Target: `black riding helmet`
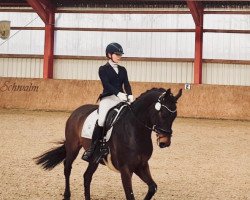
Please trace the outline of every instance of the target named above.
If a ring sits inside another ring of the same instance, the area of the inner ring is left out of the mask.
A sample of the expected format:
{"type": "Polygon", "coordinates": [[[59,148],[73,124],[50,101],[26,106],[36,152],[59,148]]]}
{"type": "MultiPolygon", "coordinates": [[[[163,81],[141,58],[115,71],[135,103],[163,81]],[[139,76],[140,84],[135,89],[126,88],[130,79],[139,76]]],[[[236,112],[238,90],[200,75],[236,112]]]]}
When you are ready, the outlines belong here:
{"type": "Polygon", "coordinates": [[[124,54],[123,49],[121,45],[117,43],[110,43],[106,48],[106,57],[108,57],[108,53],[112,54],[110,55],[115,54],[120,54],[120,55],[124,54]]]}

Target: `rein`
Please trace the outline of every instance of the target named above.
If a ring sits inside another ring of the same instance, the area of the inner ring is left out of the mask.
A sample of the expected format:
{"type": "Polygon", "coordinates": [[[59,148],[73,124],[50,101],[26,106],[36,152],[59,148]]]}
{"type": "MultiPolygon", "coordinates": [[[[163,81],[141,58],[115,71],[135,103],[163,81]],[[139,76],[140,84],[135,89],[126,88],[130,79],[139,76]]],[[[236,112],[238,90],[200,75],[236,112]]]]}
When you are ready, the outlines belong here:
{"type": "Polygon", "coordinates": [[[155,127],[157,126],[155,125],[154,124],[152,128],[143,123],[141,120],[139,120],[133,111],[129,103],[128,106],[129,109],[132,113],[138,122],[146,128],[150,130],[151,132],[154,131],[158,134],[156,134],[157,138],[157,144],[160,148],[160,139],[163,138],[167,137],[167,135],[165,135],[163,136],[157,133],[157,129],[155,127]]]}
{"type": "MultiPolygon", "coordinates": [[[[130,111],[135,118],[139,123],[140,124],[144,127],[152,132],[153,130],[156,134],[157,138],[157,145],[162,148],[166,147],[167,145],[159,141],[163,138],[171,138],[172,134],[172,130],[171,129],[169,130],[162,129],[161,127],[156,124],[153,124],[152,127],[150,127],[139,119],[134,112],[130,104],[131,103],[127,103],[127,105],[130,111]]],[[[158,112],[162,109],[165,108],[168,112],[172,113],[176,113],[178,109],[172,110],[167,106],[162,104],[162,98],[166,93],[167,92],[163,92],[158,98],[158,99],[154,104],[155,111],[158,112]]]]}
{"type": "Polygon", "coordinates": [[[151,128],[139,120],[133,111],[129,103],[128,106],[129,109],[132,113],[138,122],[144,126],[146,128],[152,131],[153,131],[153,128],[151,128]]]}
{"type": "MultiPolygon", "coordinates": [[[[130,110],[133,114],[138,122],[140,122],[143,126],[152,131],[155,131],[157,134],[157,129],[155,127],[158,125],[154,124],[152,127],[152,128],[148,126],[139,120],[133,111],[130,105],[131,104],[127,104],[130,110]]],[[[166,106],[162,104],[161,104],[159,99],[165,94],[165,92],[163,93],[159,96],[157,104],[158,103],[160,103],[162,107],[166,108],[170,113],[175,113],[177,110],[178,109],[172,110],[166,106]]],[[[160,129],[164,132],[168,132],[163,129],[160,129]]],[[[160,137],[159,138],[160,140],[160,137]]]]}

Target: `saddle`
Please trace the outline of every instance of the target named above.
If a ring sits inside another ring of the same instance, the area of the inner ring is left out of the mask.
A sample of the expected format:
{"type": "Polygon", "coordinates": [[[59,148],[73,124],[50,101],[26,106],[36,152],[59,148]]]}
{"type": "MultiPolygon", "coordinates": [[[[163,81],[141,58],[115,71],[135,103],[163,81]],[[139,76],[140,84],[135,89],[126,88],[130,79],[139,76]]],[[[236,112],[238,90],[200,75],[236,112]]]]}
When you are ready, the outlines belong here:
{"type": "Polygon", "coordinates": [[[117,124],[117,122],[121,117],[125,111],[126,111],[128,107],[128,103],[124,102],[120,102],[120,103],[110,109],[107,114],[104,126],[104,131],[105,133],[113,127],[116,122],[117,124]]]}
{"type": "MultiPolygon", "coordinates": [[[[120,118],[127,109],[125,108],[128,108],[128,104],[124,102],[122,102],[113,107],[108,111],[104,125],[104,134],[105,136],[107,131],[108,132],[107,137],[110,136],[109,133],[112,128],[112,127],[120,118]]],[[[85,138],[92,139],[92,136],[95,125],[98,118],[98,110],[94,110],[86,119],[83,125],[81,136],[85,138]]],[[[107,140],[108,142],[108,139],[107,140]]]]}

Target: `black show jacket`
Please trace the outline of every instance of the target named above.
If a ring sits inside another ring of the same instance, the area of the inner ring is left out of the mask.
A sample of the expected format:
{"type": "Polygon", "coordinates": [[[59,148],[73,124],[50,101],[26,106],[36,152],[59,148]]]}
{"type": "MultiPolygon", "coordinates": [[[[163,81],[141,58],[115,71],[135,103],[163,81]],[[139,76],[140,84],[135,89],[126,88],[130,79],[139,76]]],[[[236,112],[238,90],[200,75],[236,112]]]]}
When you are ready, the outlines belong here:
{"type": "Polygon", "coordinates": [[[128,79],[127,72],[125,68],[125,67],[118,65],[118,75],[116,72],[113,68],[109,63],[104,64],[106,65],[100,66],[99,71],[99,76],[101,80],[103,87],[103,91],[101,95],[100,94],[100,98],[112,95],[116,95],[116,97],[119,92],[124,92],[123,87],[124,86],[125,91],[128,95],[132,95],[131,87],[129,82],[128,79]]]}

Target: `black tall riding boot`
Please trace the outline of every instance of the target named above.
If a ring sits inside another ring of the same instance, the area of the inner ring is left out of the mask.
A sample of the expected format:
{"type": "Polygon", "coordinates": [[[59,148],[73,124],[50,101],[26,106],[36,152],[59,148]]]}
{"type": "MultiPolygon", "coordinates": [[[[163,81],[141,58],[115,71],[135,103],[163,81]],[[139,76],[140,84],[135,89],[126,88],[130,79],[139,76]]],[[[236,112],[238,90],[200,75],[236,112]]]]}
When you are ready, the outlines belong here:
{"type": "Polygon", "coordinates": [[[82,159],[89,162],[94,152],[99,139],[102,137],[103,133],[103,127],[99,126],[97,122],[96,124],[93,132],[93,135],[92,140],[90,148],[86,151],[84,153],[82,157],[82,159]]]}

